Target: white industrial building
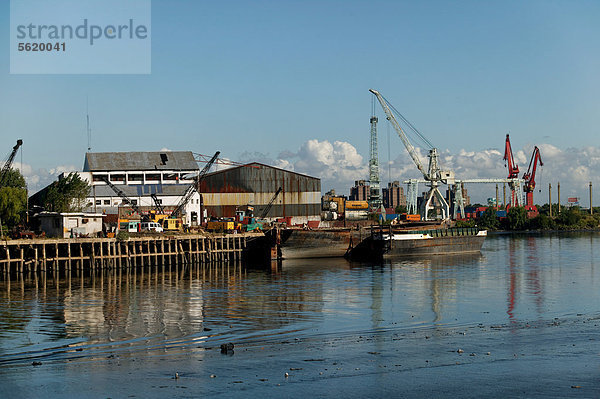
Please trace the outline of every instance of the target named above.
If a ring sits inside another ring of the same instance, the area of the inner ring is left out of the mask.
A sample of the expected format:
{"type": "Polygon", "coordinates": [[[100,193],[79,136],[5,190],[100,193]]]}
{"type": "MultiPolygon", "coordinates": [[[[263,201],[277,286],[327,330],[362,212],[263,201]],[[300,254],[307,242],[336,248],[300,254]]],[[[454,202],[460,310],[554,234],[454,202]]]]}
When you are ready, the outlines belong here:
{"type": "MultiPolygon", "coordinates": [[[[89,211],[111,214],[117,214],[120,207],[127,209],[127,205],[123,200],[105,181],[106,178],[144,212],[157,209],[156,201],[168,211],[172,210],[178,205],[189,186],[194,183],[194,177],[198,175],[199,169],[192,152],[188,151],[178,151],[168,152],[122,152],[86,153],[83,170],[79,175],[90,182],[92,187],[87,202],[89,211]],[[151,197],[154,193],[156,200],[151,197]]],[[[195,225],[199,223],[200,207],[200,196],[196,191],[181,213],[185,225],[195,225]]]]}

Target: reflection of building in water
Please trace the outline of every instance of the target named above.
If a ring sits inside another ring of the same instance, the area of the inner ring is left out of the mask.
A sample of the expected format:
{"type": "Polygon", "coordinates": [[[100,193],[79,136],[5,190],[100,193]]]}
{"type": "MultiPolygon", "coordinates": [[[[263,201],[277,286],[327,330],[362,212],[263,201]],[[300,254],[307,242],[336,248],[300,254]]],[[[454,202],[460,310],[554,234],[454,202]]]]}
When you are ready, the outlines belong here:
{"type": "Polygon", "coordinates": [[[286,280],[277,285],[277,275],[259,274],[249,274],[239,266],[225,270],[197,267],[193,270],[186,269],[180,272],[142,272],[138,270],[134,273],[106,272],[93,278],[95,288],[91,288],[91,281],[86,281],[85,288],[76,283],[68,289],[69,294],[64,299],[64,318],[67,337],[88,337],[90,342],[121,341],[144,337],[161,337],[171,339],[193,335],[203,331],[204,323],[210,323],[211,328],[231,325],[236,332],[250,333],[267,329],[276,329],[305,318],[307,314],[321,311],[323,304],[323,289],[321,283],[306,287],[301,279],[294,281],[286,280]]]}

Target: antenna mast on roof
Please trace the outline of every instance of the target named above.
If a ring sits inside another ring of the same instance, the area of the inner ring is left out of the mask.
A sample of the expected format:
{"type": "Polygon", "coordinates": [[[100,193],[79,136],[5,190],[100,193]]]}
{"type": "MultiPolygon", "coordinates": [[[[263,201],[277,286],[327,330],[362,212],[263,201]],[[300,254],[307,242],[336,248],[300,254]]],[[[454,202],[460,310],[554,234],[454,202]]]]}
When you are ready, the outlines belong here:
{"type": "Polygon", "coordinates": [[[86,95],[86,118],[87,124],[86,129],[87,135],[88,147],[87,149],[89,153],[91,150],[91,132],[89,116],[89,109],[88,98],[86,95]]]}

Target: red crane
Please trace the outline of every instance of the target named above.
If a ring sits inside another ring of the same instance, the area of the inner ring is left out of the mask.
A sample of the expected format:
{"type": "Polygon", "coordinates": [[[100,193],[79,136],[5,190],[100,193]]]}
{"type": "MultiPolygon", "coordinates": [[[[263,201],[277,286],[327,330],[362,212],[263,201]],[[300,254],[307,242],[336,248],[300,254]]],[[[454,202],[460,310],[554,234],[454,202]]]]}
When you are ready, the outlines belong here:
{"type": "Polygon", "coordinates": [[[524,186],[524,190],[526,194],[526,208],[528,212],[529,217],[534,217],[538,214],[537,209],[533,203],[533,192],[535,188],[535,178],[538,162],[540,166],[544,166],[543,165],[539,148],[535,145],[532,155],[527,172],[522,176],[525,182],[524,186]]]}
{"type": "MultiPolygon", "coordinates": [[[[505,153],[503,158],[506,162],[506,165],[508,169],[508,179],[518,179],[519,171],[519,167],[515,163],[511,146],[509,136],[507,133],[505,143],[505,153]]],[[[521,206],[520,202],[522,202],[522,200],[517,193],[517,189],[516,185],[519,184],[516,180],[511,181],[513,182],[509,182],[511,193],[511,197],[510,204],[506,205],[507,211],[510,206],[521,206]]]]}
{"type": "Polygon", "coordinates": [[[509,173],[508,178],[511,179],[518,177],[519,171],[518,165],[515,165],[513,155],[509,138],[509,134],[506,134],[505,149],[504,159],[507,163],[509,173]]]}

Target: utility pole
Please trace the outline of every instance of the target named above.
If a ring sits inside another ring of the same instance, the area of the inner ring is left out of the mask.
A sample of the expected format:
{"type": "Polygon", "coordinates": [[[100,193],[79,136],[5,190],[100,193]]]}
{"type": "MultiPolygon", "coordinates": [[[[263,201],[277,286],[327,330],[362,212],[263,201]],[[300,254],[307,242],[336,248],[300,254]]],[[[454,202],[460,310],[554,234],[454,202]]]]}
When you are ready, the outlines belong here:
{"type": "Polygon", "coordinates": [[[548,190],[549,196],[549,206],[550,211],[549,216],[551,217],[553,216],[552,207],[552,202],[551,189],[552,187],[550,182],[549,184],[549,192],[548,190]]]}
{"type": "Polygon", "coordinates": [[[558,195],[557,197],[558,203],[557,202],[558,207],[558,214],[562,213],[561,212],[561,208],[560,193],[560,182],[558,182],[557,187],[558,195]]]}
{"type": "Polygon", "coordinates": [[[589,185],[589,195],[590,211],[590,215],[593,215],[592,195],[592,183],[590,180],[589,185]]]}
{"type": "Polygon", "coordinates": [[[496,186],[496,208],[498,211],[499,207],[499,201],[498,203],[499,197],[499,188],[497,183],[496,186]]]}

